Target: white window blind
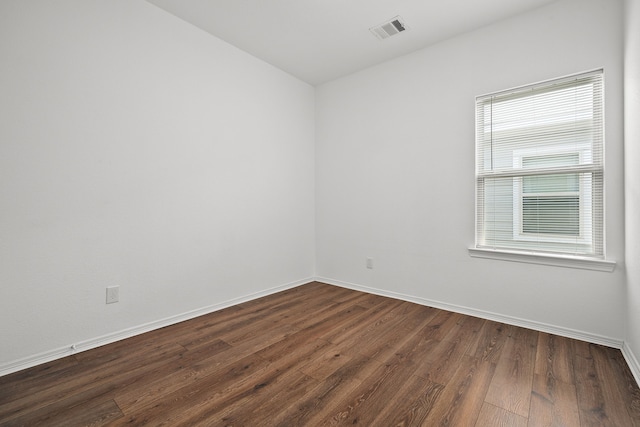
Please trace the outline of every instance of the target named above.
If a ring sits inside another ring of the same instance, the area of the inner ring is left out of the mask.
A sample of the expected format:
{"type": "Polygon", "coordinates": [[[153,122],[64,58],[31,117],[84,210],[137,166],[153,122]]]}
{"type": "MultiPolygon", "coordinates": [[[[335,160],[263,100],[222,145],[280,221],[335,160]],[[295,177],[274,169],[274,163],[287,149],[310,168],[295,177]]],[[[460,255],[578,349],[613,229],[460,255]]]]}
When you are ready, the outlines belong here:
{"type": "Polygon", "coordinates": [[[603,258],[604,254],[603,221],[603,83],[602,69],[594,72],[577,75],[476,98],[476,198],[477,204],[476,247],[603,258]]]}

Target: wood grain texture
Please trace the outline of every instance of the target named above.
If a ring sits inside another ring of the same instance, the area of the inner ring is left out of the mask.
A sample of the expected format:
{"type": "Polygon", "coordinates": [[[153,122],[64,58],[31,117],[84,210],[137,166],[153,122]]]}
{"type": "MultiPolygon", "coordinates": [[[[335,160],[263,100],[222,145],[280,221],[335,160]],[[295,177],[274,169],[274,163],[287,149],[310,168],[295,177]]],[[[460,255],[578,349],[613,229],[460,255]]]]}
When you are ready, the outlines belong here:
{"type": "Polygon", "coordinates": [[[530,408],[530,403],[536,356],[537,333],[529,329],[517,328],[506,341],[496,368],[495,373],[485,399],[489,403],[524,417],[528,416],[530,408]]]}
{"type": "Polygon", "coordinates": [[[144,425],[163,426],[277,426],[338,425],[391,426],[640,426],[640,391],[619,350],[405,302],[315,282],[200,317],[0,378],[0,426],[101,426],[144,425]]]}
{"type": "Polygon", "coordinates": [[[490,426],[495,427],[527,427],[528,423],[527,418],[515,414],[504,409],[485,402],[482,407],[478,418],[474,425],[478,427],[490,426]]]}

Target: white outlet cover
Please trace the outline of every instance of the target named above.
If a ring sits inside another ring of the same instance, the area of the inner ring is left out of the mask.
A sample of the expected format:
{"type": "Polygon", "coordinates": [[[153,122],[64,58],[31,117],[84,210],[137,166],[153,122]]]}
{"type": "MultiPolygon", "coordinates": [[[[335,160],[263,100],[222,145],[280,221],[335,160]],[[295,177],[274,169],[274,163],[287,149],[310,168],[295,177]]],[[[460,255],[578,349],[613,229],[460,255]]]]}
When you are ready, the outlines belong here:
{"type": "Polygon", "coordinates": [[[119,286],[114,286],[112,287],[107,287],[106,290],[106,302],[107,304],[119,302],[119,286]]]}

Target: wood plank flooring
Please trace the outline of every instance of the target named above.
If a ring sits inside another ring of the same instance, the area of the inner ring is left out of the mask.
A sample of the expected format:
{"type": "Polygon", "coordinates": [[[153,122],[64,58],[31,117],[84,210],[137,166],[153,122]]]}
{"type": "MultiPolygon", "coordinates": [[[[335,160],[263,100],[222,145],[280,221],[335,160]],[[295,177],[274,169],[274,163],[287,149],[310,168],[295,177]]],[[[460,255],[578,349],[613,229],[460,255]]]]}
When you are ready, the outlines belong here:
{"type": "Polygon", "coordinates": [[[299,287],[0,378],[0,426],[164,425],[173,426],[292,426],[311,425],[416,426],[640,426],[640,392],[619,350],[414,304],[319,283],[312,283],[299,287]]]}

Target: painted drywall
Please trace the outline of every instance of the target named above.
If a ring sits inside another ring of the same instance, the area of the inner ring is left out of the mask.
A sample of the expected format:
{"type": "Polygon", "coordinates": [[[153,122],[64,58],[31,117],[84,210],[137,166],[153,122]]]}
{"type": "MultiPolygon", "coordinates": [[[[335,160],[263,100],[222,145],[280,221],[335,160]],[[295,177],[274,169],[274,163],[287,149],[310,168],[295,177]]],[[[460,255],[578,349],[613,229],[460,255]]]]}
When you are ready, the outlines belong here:
{"type": "Polygon", "coordinates": [[[314,88],[141,0],[83,0],[35,1],[7,0],[0,2],[0,269],[0,365],[88,340],[311,278],[314,272],[314,88]],[[105,305],[105,288],[120,285],[120,303],[105,305]]]}
{"type": "Polygon", "coordinates": [[[317,275],[330,281],[471,309],[477,312],[515,318],[622,344],[625,316],[624,231],[622,113],[622,2],[609,0],[562,0],[531,12],[449,40],[414,53],[317,87],[316,94],[316,191],[317,275]],[[613,273],[473,258],[467,252],[474,242],[474,98],[483,94],[602,67],[606,74],[606,238],[608,258],[620,263],[613,273]],[[373,258],[373,269],[366,269],[365,257],[373,258]]]}
{"type": "Polygon", "coordinates": [[[627,354],[637,379],[640,384],[640,325],[640,166],[640,31],[640,0],[626,0],[625,5],[625,84],[625,138],[625,176],[626,248],[627,286],[627,337],[626,341],[631,354],[627,354]]]}

